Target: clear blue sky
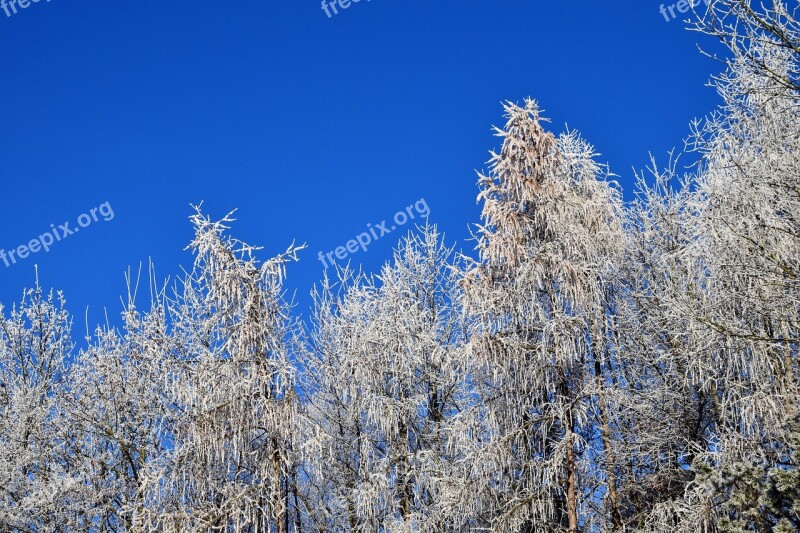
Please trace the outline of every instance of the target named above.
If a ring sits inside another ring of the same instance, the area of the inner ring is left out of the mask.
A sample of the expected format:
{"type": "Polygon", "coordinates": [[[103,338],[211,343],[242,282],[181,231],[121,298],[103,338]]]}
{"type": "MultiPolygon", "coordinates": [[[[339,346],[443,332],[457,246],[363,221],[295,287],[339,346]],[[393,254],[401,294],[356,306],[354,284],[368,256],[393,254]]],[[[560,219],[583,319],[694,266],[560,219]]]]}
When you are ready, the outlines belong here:
{"type": "MultiPolygon", "coordinates": [[[[9,267],[0,262],[0,301],[9,306],[34,282],[34,265],[38,263],[42,286],[62,289],[76,318],[76,333],[83,332],[86,306],[91,324],[103,321],[103,306],[117,319],[126,269],[153,258],[159,277],[174,276],[192,260],[183,249],[191,238],[190,204],[204,200],[206,210],[217,218],[238,207],[237,238],[265,246],[263,258],[284,249],[292,240],[309,243],[300,263],[290,267],[287,285],[305,306],[310,288],[323,272],[316,252],[329,251],[423,197],[449,241],[469,250],[468,226],[479,219],[475,170],[483,168],[489,151],[498,144],[489,127],[503,123],[501,101],[536,97],[559,132],[566,124],[581,131],[609,163],[630,198],[633,167],[644,167],[650,151],[664,162],[669,148],[682,146],[691,119],[711,112],[719,101],[706,82],[721,66],[697,54],[697,44],[713,45],[678,21],[666,22],[654,1],[625,2],[510,0],[364,0],[328,19],[318,0],[208,2],[195,0],[86,2],[74,0],[41,0],[9,17],[0,9],[0,248],[10,250],[67,221],[109,201],[116,217],[108,222],[100,221],[9,267]]],[[[350,257],[372,271],[389,257],[402,229],[350,257]]]]}

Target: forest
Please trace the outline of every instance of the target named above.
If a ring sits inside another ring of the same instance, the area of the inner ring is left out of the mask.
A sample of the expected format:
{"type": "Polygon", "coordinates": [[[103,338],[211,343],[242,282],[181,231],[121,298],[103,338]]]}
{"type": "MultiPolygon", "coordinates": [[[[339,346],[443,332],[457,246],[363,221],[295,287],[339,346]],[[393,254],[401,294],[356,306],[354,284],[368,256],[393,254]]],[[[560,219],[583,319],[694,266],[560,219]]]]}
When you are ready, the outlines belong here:
{"type": "Polygon", "coordinates": [[[508,101],[496,133],[498,145],[476,180],[480,213],[469,252],[457,252],[431,220],[404,235],[391,260],[377,273],[332,267],[315,288],[307,321],[287,299],[283,281],[295,261],[316,261],[298,245],[272,258],[259,258],[259,247],[238,241],[231,214],[217,221],[198,207],[192,217],[194,263],[176,283],[162,284],[152,272],[129,278],[121,327],[99,327],[79,345],[62,293],[34,285],[15,303],[0,307],[0,532],[461,532],[546,533],[643,532],[800,532],[800,34],[796,1],[713,0],[692,29],[725,48],[719,73],[710,78],[719,95],[719,110],[691,126],[684,151],[698,156],[696,165],[682,166],[676,155],[639,173],[634,201],[625,201],[613,175],[578,131],[552,132],[536,100],[508,101]]]}

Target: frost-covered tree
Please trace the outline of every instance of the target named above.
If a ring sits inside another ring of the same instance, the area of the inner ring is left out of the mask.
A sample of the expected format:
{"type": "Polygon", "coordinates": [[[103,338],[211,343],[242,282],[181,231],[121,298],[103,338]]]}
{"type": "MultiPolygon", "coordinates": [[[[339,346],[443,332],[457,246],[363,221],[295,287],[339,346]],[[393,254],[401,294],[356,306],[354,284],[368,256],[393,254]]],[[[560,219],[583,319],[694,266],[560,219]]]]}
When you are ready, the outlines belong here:
{"type": "Polygon", "coordinates": [[[123,315],[124,325],[122,332],[111,329],[98,329],[89,347],[81,352],[72,366],[71,376],[62,399],[63,424],[71,429],[73,438],[67,443],[74,474],[87,491],[82,503],[94,526],[101,531],[132,531],[140,521],[144,511],[143,491],[145,487],[143,474],[149,463],[164,451],[163,426],[169,405],[163,385],[163,371],[174,349],[168,330],[162,296],[158,296],[149,312],[139,313],[130,300],[123,315]]]}
{"type": "Polygon", "coordinates": [[[773,466],[764,463],[755,464],[751,461],[727,462],[716,468],[711,468],[705,465],[698,465],[698,482],[712,489],[714,493],[726,495],[718,503],[716,529],[721,533],[742,533],[752,531],[771,531],[777,533],[788,533],[800,531],[800,467],[800,420],[796,417],[791,423],[787,434],[792,451],[787,461],[773,466]]]}
{"type": "Polygon", "coordinates": [[[736,69],[763,79],[768,79],[770,83],[762,88],[769,91],[773,96],[787,96],[800,90],[800,70],[796,69],[800,61],[800,26],[797,3],[790,0],[772,0],[768,2],[758,2],[751,0],[708,0],[706,10],[698,13],[699,17],[692,23],[691,28],[702,33],[717,38],[731,54],[727,61],[730,66],[737,65],[736,69]],[[769,56],[777,52],[786,59],[788,68],[777,68],[769,56]]]}
{"type": "MultiPolygon", "coordinates": [[[[747,459],[757,464],[772,465],[789,461],[791,452],[784,429],[796,413],[798,398],[798,352],[800,348],[800,191],[798,186],[800,142],[800,103],[796,98],[774,98],[781,89],[771,76],[759,76],[737,62],[719,84],[726,103],[725,115],[709,122],[700,141],[707,162],[698,182],[698,210],[695,249],[708,273],[702,292],[702,303],[689,312],[691,319],[706,327],[719,346],[714,354],[717,371],[708,378],[714,380],[721,424],[710,462],[747,459]]],[[[788,54],[751,50],[774,72],[788,72],[796,66],[787,64],[788,54]]]]}
{"type": "Polygon", "coordinates": [[[72,437],[71,428],[59,426],[60,412],[59,398],[69,377],[69,362],[72,348],[71,321],[64,307],[62,294],[45,294],[37,283],[36,288],[25,292],[19,305],[12,308],[7,316],[0,304],[0,529],[4,531],[52,531],[61,529],[79,530],[87,525],[81,503],[86,492],[71,472],[71,459],[66,449],[72,437]]]}
{"type": "Polygon", "coordinates": [[[696,455],[708,449],[717,417],[713,392],[707,387],[713,359],[704,355],[715,347],[705,328],[687,320],[685,310],[698,302],[689,300],[688,291],[703,284],[704,270],[695,256],[688,251],[694,236],[694,197],[690,189],[677,179],[674,162],[667,170],[659,171],[653,166],[654,182],[651,186],[640,180],[639,197],[629,208],[628,235],[624,265],[624,294],[617,309],[621,349],[617,378],[625,390],[624,424],[621,428],[620,452],[627,462],[623,469],[625,481],[620,490],[625,525],[634,530],[647,527],[647,518],[663,503],[682,497],[694,475],[688,468],[696,455]]]}
{"type": "MultiPolygon", "coordinates": [[[[648,530],[700,531],[748,521],[741,514],[766,512],[757,505],[747,510],[744,501],[759,500],[747,491],[770,486],[757,473],[782,471],[790,479],[798,467],[789,429],[797,412],[800,306],[798,278],[800,259],[800,196],[798,192],[798,121],[800,114],[797,74],[799,65],[797,22],[786,2],[772,2],[769,8],[744,1],[716,0],[696,28],[722,38],[730,53],[726,71],[714,80],[724,104],[720,112],[699,125],[691,141],[704,158],[681,192],[683,213],[671,212],[665,218],[681,234],[658,254],[666,268],[663,276],[651,277],[648,286],[659,302],[644,313],[651,320],[660,314],[662,331],[673,340],[672,369],[676,378],[690,385],[690,399],[696,406],[696,435],[686,435],[678,463],[687,481],[681,492],[657,505],[647,521],[648,530]]],[[[758,531],[770,523],[765,514],[763,522],[749,522],[758,531]]],[[[657,212],[651,209],[647,216],[654,221],[657,212]]]]}
{"type": "Polygon", "coordinates": [[[316,294],[316,308],[309,352],[313,365],[313,392],[310,411],[319,431],[319,460],[313,462],[312,483],[318,502],[324,503],[315,515],[317,528],[328,531],[455,531],[453,521],[463,519],[442,512],[452,506],[454,474],[464,432],[470,430],[469,420],[462,420],[472,400],[466,386],[467,378],[463,347],[463,316],[457,309],[460,299],[449,261],[452,251],[444,247],[437,229],[427,226],[403,240],[391,264],[387,264],[375,278],[354,274],[345,268],[336,286],[327,280],[316,294]]]}
{"type": "MultiPolygon", "coordinates": [[[[597,498],[589,480],[597,475],[590,459],[605,460],[612,452],[604,405],[607,356],[607,291],[622,241],[621,206],[618,190],[602,178],[601,168],[595,163],[593,149],[573,132],[557,138],[543,129],[537,105],[528,99],[523,107],[506,105],[507,123],[497,134],[503,139],[502,150],[492,155],[490,174],[480,177],[483,225],[479,235],[480,262],[465,277],[468,307],[478,322],[470,344],[470,357],[482,363],[479,388],[486,406],[486,440],[472,456],[473,475],[468,488],[479,496],[487,524],[499,531],[577,531],[591,518],[590,500],[597,498]],[[602,434],[599,445],[594,442],[597,434],[602,434]]],[[[613,481],[607,494],[611,515],[617,516],[613,481]]],[[[613,471],[605,471],[605,477],[613,480],[613,471]]]]}
{"type": "Polygon", "coordinates": [[[191,246],[196,258],[194,269],[187,274],[169,308],[174,330],[173,351],[161,374],[161,381],[169,409],[162,455],[147,464],[143,476],[143,512],[139,522],[144,529],[167,531],[289,531],[295,513],[292,497],[294,477],[293,450],[296,444],[293,424],[297,402],[294,389],[295,370],[288,356],[287,341],[292,325],[281,290],[285,262],[295,259],[296,247],[271,260],[258,264],[253,256],[254,248],[223,235],[231,215],[215,223],[198,211],[192,218],[196,234],[191,246]]]}

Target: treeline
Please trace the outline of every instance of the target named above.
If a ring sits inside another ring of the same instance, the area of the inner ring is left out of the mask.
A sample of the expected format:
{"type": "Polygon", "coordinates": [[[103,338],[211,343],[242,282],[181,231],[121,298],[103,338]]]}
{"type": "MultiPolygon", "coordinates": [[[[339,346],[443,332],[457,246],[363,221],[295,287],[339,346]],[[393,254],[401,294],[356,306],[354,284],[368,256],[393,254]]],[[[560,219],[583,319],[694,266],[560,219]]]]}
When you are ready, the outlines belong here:
{"type": "Polygon", "coordinates": [[[479,181],[482,212],[475,259],[454,253],[433,226],[422,227],[400,243],[392,261],[374,276],[343,269],[317,287],[312,320],[302,324],[282,296],[285,267],[297,258],[297,247],[263,263],[255,258],[255,249],[226,235],[231,218],[215,222],[199,211],[193,217],[195,266],[169,291],[150,279],[151,307],[138,309],[132,289],[120,329],[98,328],[85,349],[76,350],[62,295],[30,289],[16,307],[0,309],[0,531],[37,533],[46,531],[425,532],[800,532],[800,367],[800,28],[790,3],[776,1],[766,8],[746,0],[713,0],[694,28],[719,39],[730,49],[725,72],[713,80],[723,101],[719,112],[697,124],[689,143],[701,161],[686,173],[671,165],[639,176],[636,201],[626,203],[590,145],[574,131],[556,135],[545,130],[535,101],[506,105],[500,145],[479,181]]]}

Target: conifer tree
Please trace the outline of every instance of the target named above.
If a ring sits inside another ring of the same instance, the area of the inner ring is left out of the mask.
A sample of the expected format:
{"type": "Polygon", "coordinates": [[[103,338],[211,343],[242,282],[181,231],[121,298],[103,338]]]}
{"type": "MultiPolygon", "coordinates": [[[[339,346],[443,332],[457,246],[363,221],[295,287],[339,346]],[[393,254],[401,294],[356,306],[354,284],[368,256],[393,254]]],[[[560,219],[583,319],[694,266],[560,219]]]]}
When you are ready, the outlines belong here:
{"type": "MultiPolygon", "coordinates": [[[[523,107],[506,105],[507,123],[497,134],[503,139],[502,150],[492,155],[490,173],[480,178],[483,223],[478,236],[479,262],[465,276],[468,307],[478,324],[470,344],[470,356],[483,363],[480,387],[486,407],[487,441],[472,458],[475,475],[473,490],[492,503],[490,525],[500,531],[578,531],[589,515],[587,498],[592,497],[586,482],[591,475],[589,461],[598,424],[598,401],[603,395],[605,281],[613,273],[622,240],[619,195],[609,182],[603,181],[591,147],[572,132],[557,138],[543,129],[537,104],[528,99],[523,107]],[[600,362],[599,373],[595,372],[594,360],[600,362]]],[[[600,457],[611,452],[608,438],[600,457]]],[[[609,415],[599,414],[600,425],[609,415]]]]}

